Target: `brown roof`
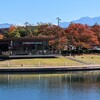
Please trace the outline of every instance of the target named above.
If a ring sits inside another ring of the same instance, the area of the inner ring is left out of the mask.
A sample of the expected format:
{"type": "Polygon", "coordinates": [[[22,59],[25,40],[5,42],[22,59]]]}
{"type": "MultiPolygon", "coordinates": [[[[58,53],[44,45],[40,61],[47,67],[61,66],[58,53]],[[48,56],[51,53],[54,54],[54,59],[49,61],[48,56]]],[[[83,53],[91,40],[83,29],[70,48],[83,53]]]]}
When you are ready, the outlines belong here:
{"type": "Polygon", "coordinates": [[[36,41],[47,41],[54,40],[56,38],[52,36],[45,37],[41,37],[37,36],[39,37],[21,37],[17,38],[19,37],[9,38],[1,39],[0,42],[4,42],[15,41],[29,41],[27,42],[36,41]]]}

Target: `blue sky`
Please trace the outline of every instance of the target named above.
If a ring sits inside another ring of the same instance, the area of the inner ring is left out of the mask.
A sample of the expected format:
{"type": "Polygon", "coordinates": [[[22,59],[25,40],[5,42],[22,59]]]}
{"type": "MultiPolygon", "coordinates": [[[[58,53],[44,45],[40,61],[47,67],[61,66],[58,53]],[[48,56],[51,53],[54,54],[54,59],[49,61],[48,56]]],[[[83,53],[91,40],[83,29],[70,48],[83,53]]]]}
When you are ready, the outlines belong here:
{"type": "Polygon", "coordinates": [[[96,17],[100,16],[100,0],[0,0],[0,23],[8,23],[17,24],[21,23],[22,24],[26,22],[28,22],[32,24],[36,24],[37,22],[41,22],[45,23],[49,22],[55,24],[57,24],[57,20],[56,19],[57,17],[61,18],[61,22],[69,21],[78,19],[82,17],[88,16],[89,17],[96,17]]]}

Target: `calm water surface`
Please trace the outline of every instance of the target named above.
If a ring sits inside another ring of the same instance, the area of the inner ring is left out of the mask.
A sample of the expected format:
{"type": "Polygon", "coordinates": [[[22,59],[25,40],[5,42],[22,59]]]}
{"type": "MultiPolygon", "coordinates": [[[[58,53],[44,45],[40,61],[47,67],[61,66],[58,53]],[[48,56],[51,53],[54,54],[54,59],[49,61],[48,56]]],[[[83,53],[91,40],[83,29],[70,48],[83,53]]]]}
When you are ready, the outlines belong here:
{"type": "Polygon", "coordinates": [[[73,72],[62,74],[0,74],[0,100],[100,100],[100,71],[92,71],[90,72],[73,72]]]}

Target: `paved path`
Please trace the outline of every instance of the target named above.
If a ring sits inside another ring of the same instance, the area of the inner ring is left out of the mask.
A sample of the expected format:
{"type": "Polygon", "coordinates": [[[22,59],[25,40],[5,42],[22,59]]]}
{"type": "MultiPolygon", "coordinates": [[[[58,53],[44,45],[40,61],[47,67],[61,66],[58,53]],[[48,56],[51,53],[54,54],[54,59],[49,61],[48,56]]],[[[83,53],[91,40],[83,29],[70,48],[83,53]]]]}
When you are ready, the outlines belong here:
{"type": "Polygon", "coordinates": [[[78,62],[86,65],[91,65],[93,63],[88,63],[84,61],[74,58],[75,57],[66,56],[65,58],[78,62]]]}
{"type": "Polygon", "coordinates": [[[82,65],[80,66],[57,66],[53,67],[49,66],[45,67],[0,67],[0,73],[20,73],[27,72],[42,73],[53,73],[60,72],[75,71],[85,71],[96,70],[100,70],[100,65],[82,65]]]}

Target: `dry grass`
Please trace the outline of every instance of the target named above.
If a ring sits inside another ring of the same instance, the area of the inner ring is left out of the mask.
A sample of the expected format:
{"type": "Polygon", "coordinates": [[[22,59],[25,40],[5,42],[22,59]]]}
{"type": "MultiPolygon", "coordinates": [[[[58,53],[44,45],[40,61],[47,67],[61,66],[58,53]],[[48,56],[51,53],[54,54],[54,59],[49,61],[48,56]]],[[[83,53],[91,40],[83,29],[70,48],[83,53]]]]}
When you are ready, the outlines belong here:
{"type": "Polygon", "coordinates": [[[86,62],[93,64],[100,64],[100,54],[96,55],[92,55],[94,54],[90,55],[87,55],[75,56],[75,58],[80,60],[86,62]]]}
{"type": "MultiPolygon", "coordinates": [[[[78,66],[83,64],[80,63],[69,59],[62,57],[58,57],[60,58],[40,58],[34,59],[36,58],[32,59],[11,59],[13,60],[0,61],[0,67],[5,67],[3,66],[8,67],[6,66],[13,67],[23,66],[30,67],[34,67],[43,66],[41,67],[50,66],[78,66]]],[[[75,59],[79,59],[79,60],[93,64],[100,64],[100,55],[83,55],[79,56],[75,56],[75,59]]]]}
{"type": "Polygon", "coordinates": [[[14,59],[12,60],[0,61],[0,66],[4,65],[7,66],[22,66],[20,65],[27,66],[36,66],[34,67],[39,66],[66,66],[77,65],[81,65],[81,64],[75,61],[73,61],[63,57],[59,57],[61,58],[44,58],[30,59],[14,59]]]}

